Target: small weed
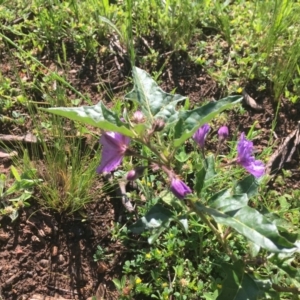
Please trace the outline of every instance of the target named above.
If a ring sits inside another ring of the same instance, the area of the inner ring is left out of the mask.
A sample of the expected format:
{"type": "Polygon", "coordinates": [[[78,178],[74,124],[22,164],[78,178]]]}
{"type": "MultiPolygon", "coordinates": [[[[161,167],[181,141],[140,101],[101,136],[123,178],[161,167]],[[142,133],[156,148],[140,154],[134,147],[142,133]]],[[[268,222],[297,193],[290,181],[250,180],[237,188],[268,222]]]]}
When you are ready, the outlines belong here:
{"type": "Polygon", "coordinates": [[[104,260],[105,256],[105,250],[99,245],[98,245],[95,253],[93,257],[93,258],[95,262],[104,260]]]}
{"type": "Polygon", "coordinates": [[[0,174],[0,214],[5,215],[10,217],[12,221],[16,220],[18,216],[18,211],[23,208],[30,206],[28,199],[32,198],[34,189],[41,180],[36,180],[36,169],[30,169],[25,171],[20,174],[17,169],[13,166],[11,166],[11,174],[13,175],[13,179],[9,178],[3,174],[0,174]]]}

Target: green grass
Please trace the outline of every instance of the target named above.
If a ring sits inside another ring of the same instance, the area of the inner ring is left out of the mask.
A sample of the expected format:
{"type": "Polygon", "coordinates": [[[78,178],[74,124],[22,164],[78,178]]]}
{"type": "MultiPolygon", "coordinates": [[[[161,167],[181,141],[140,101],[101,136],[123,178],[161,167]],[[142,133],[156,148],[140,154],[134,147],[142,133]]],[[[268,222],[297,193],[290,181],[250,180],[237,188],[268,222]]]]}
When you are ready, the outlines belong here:
{"type": "MultiPolygon", "coordinates": [[[[147,45],[148,49],[146,60],[159,55],[162,50],[169,51],[187,50],[191,59],[202,66],[224,89],[224,94],[228,91],[233,92],[251,80],[258,80],[270,84],[274,93],[274,100],[278,101],[282,95],[290,98],[293,102],[297,101],[298,82],[299,38],[298,1],[238,1],[213,4],[213,1],[157,1],[144,0],[138,1],[120,1],[118,5],[103,1],[52,1],[51,5],[41,0],[36,0],[27,5],[22,1],[16,1],[13,5],[9,3],[0,12],[0,19],[4,21],[1,26],[3,35],[12,37],[27,54],[39,58],[49,52],[58,65],[67,71],[69,56],[69,46],[86,59],[97,57],[100,49],[106,49],[109,42],[108,33],[117,36],[121,46],[128,50],[132,63],[135,59],[134,42],[141,37],[153,36],[154,40],[161,41],[161,49],[147,45]]],[[[14,56],[24,58],[24,54],[14,52],[14,56]]],[[[153,72],[157,66],[153,64],[153,72]]]]}

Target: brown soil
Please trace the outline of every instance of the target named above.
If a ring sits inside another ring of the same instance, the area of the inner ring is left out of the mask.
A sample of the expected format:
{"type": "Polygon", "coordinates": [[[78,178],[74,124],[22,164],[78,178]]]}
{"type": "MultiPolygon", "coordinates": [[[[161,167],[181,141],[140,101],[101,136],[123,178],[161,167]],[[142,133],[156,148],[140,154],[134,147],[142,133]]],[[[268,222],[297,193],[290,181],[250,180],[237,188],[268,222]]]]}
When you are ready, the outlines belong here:
{"type": "MultiPolygon", "coordinates": [[[[86,299],[94,295],[99,299],[119,299],[111,278],[120,278],[123,261],[130,255],[130,250],[117,241],[112,241],[111,231],[114,222],[120,218],[125,212],[119,200],[113,197],[100,198],[86,207],[87,220],[83,223],[81,215],[68,217],[41,208],[32,200],[30,208],[24,208],[20,213],[20,217],[13,223],[6,217],[0,221],[0,293],[1,299],[31,299],[36,294],[56,297],[60,296],[66,299],[86,299]],[[94,262],[93,258],[97,245],[107,249],[109,254],[115,254],[109,262],[94,262]]],[[[83,56],[75,55],[70,44],[69,55],[69,72],[59,69],[71,84],[82,93],[89,95],[94,104],[104,98],[109,105],[111,96],[117,94],[124,95],[125,90],[129,91],[130,83],[126,76],[131,73],[127,58],[121,54],[108,54],[97,60],[83,60],[83,56]],[[100,85],[105,82],[106,90],[100,85]]],[[[242,116],[237,110],[229,111],[228,125],[232,133],[246,131],[257,121],[256,128],[261,129],[261,134],[254,142],[259,153],[263,147],[267,146],[270,136],[274,136],[275,144],[279,145],[290,132],[296,129],[300,114],[300,104],[294,105],[282,98],[274,135],[271,130],[276,110],[270,90],[258,93],[259,82],[250,82],[246,89],[263,107],[263,111],[256,111],[248,107],[242,116]]],[[[186,53],[170,53],[161,49],[158,66],[168,60],[161,77],[163,90],[171,91],[176,87],[176,92],[188,96],[193,106],[199,105],[203,100],[218,99],[222,96],[222,90],[214,80],[208,76],[202,68],[190,61],[186,53]]],[[[299,155],[297,152],[292,162],[284,166],[291,169],[294,175],[286,180],[286,187],[300,189],[299,155]]],[[[0,123],[0,133],[23,134],[32,130],[30,120],[23,126],[16,126],[11,123],[0,123]]],[[[4,76],[15,79],[11,66],[2,59],[0,66],[4,76]]],[[[55,61],[50,57],[43,56],[43,63],[50,68],[57,69],[55,61]]],[[[0,173],[9,171],[10,161],[0,159],[0,173]]],[[[71,90],[67,94],[70,99],[77,97],[71,90]]],[[[151,66],[140,66],[152,72],[151,66]]],[[[36,99],[40,101],[40,95],[36,94],[36,99]]],[[[144,55],[142,49],[138,55],[144,55]]],[[[22,64],[16,66],[21,69],[22,64]]],[[[37,92],[28,90],[33,94],[37,92]]]]}

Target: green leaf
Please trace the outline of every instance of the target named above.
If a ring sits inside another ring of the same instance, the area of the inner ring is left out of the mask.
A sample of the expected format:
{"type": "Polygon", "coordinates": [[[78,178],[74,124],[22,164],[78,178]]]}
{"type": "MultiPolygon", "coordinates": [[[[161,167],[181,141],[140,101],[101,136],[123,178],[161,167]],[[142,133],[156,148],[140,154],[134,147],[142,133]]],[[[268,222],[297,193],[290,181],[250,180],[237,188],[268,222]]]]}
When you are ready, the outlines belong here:
{"type": "Polygon", "coordinates": [[[249,253],[251,256],[252,257],[256,257],[258,254],[260,250],[260,246],[250,241],[248,241],[249,253]]]}
{"type": "Polygon", "coordinates": [[[206,123],[210,121],[217,115],[224,110],[231,108],[235,104],[241,102],[243,98],[240,96],[230,96],[215,102],[211,102],[199,108],[193,110],[185,111],[180,111],[178,116],[179,120],[175,127],[175,135],[174,146],[176,147],[180,146],[183,142],[192,136],[199,127],[206,123]]]}
{"type": "Polygon", "coordinates": [[[121,290],[122,286],[120,281],[117,279],[116,278],[112,279],[112,280],[118,290],[121,290]]]}
{"type": "Polygon", "coordinates": [[[202,168],[201,169],[201,170],[196,173],[196,179],[195,186],[194,190],[195,190],[198,197],[200,197],[201,191],[203,187],[205,182],[205,179],[206,171],[204,167],[202,168]]]}
{"type": "Polygon", "coordinates": [[[12,194],[21,189],[20,184],[20,182],[16,181],[4,192],[5,197],[6,196],[12,194]]]}
{"type": "Polygon", "coordinates": [[[92,106],[70,107],[59,107],[55,108],[41,109],[41,110],[70,119],[70,120],[82,122],[86,125],[91,125],[95,127],[100,128],[106,131],[111,131],[118,132],[126,136],[133,137],[134,133],[129,129],[129,125],[121,121],[118,115],[111,111],[106,108],[104,104],[101,101],[97,104],[92,106]]]}
{"type": "Polygon", "coordinates": [[[186,162],[189,159],[191,155],[191,153],[188,154],[184,151],[186,150],[183,150],[181,151],[177,154],[175,156],[176,160],[182,163],[186,162]]]}
{"type": "Polygon", "coordinates": [[[218,295],[218,291],[217,289],[213,292],[204,292],[203,294],[203,298],[204,296],[205,300],[216,300],[218,295]]]}
{"type": "Polygon", "coordinates": [[[292,243],[294,243],[297,241],[298,237],[298,236],[297,232],[293,232],[293,225],[289,222],[287,220],[283,219],[278,215],[275,213],[271,212],[270,213],[266,207],[262,207],[262,211],[260,211],[265,217],[267,220],[275,224],[277,227],[281,235],[286,238],[286,239],[292,243]]]}
{"type": "Polygon", "coordinates": [[[179,216],[179,221],[183,228],[186,234],[188,233],[188,227],[189,229],[188,224],[188,220],[186,216],[181,216],[180,218],[179,216]]]}
{"type": "Polygon", "coordinates": [[[237,183],[237,184],[234,191],[235,194],[241,194],[246,193],[249,199],[254,196],[257,195],[258,191],[258,188],[259,184],[255,177],[251,175],[249,175],[237,183]]]}
{"type": "Polygon", "coordinates": [[[220,193],[217,194],[217,197],[215,196],[209,200],[208,205],[212,208],[219,210],[225,213],[235,211],[247,206],[248,202],[248,198],[246,194],[238,195],[231,195],[229,190],[225,190],[220,193]]]}
{"type": "Polygon", "coordinates": [[[287,274],[293,279],[297,280],[300,284],[300,271],[298,267],[298,269],[294,268],[291,264],[293,262],[294,258],[289,255],[283,254],[273,254],[270,258],[269,256],[269,261],[275,265],[287,274]]]}
{"type": "Polygon", "coordinates": [[[148,212],[145,216],[140,219],[135,223],[128,228],[130,231],[136,234],[140,234],[146,230],[147,229],[158,229],[166,225],[170,222],[173,215],[171,211],[165,208],[160,204],[155,204],[148,212]]]}
{"type": "Polygon", "coordinates": [[[176,209],[178,209],[182,211],[186,210],[186,206],[185,205],[181,200],[176,197],[170,192],[168,192],[162,191],[159,195],[159,196],[163,202],[167,204],[176,209]]]}
{"type": "Polygon", "coordinates": [[[216,173],[215,170],[215,162],[213,154],[205,159],[205,163],[206,167],[202,167],[196,174],[195,186],[195,190],[196,192],[198,197],[200,197],[201,191],[203,187],[209,184],[209,182],[208,181],[214,177],[216,173]]]}
{"type": "Polygon", "coordinates": [[[148,127],[146,124],[138,124],[134,126],[134,130],[138,135],[145,134],[148,127]]]}
{"type": "Polygon", "coordinates": [[[125,99],[137,102],[140,106],[144,114],[153,122],[153,119],[162,118],[166,123],[170,123],[178,120],[178,113],[176,110],[177,103],[186,99],[186,97],[178,94],[173,95],[163,91],[147,72],[139,68],[133,66],[134,89],[129,93],[125,97],[125,99]]]}
{"type": "Polygon", "coordinates": [[[0,198],[3,197],[5,184],[6,178],[6,176],[4,174],[0,174],[0,198]]]}
{"type": "Polygon", "coordinates": [[[215,162],[214,157],[215,156],[211,155],[210,156],[206,158],[206,163],[207,167],[205,177],[205,182],[214,177],[216,173],[215,168],[215,162]]]}
{"type": "Polygon", "coordinates": [[[195,207],[198,211],[205,212],[211,215],[218,223],[229,226],[231,227],[257,245],[271,252],[275,252],[290,253],[296,250],[295,245],[286,240],[283,236],[281,236],[275,224],[267,220],[264,216],[254,209],[245,205],[246,197],[238,198],[242,195],[235,196],[226,198],[221,201],[218,198],[213,204],[212,202],[213,207],[205,206],[199,202],[195,202],[195,207]],[[242,203],[238,202],[242,201],[242,203]]]}
{"type": "Polygon", "coordinates": [[[161,235],[162,232],[168,228],[170,222],[167,222],[162,225],[162,226],[152,232],[155,232],[148,238],[148,242],[149,244],[153,244],[157,238],[161,235]]]}
{"type": "Polygon", "coordinates": [[[222,190],[221,190],[215,194],[209,199],[209,203],[214,203],[215,201],[219,201],[220,198],[220,200],[225,199],[231,196],[231,192],[230,189],[224,189],[222,190]]]}
{"type": "Polygon", "coordinates": [[[255,282],[257,286],[260,290],[260,294],[258,298],[259,299],[264,299],[277,300],[281,300],[281,294],[276,291],[272,290],[272,281],[269,279],[263,279],[265,280],[259,279],[254,279],[255,282]]]}
{"type": "Polygon", "coordinates": [[[14,177],[17,181],[21,181],[21,177],[17,170],[14,166],[11,166],[11,171],[14,177]]]}
{"type": "Polygon", "coordinates": [[[116,31],[121,38],[122,38],[122,34],[121,33],[115,25],[115,24],[110,21],[110,20],[105,17],[101,16],[99,16],[100,21],[102,21],[106,23],[111,27],[112,27],[112,29],[116,31]]]}
{"type": "Polygon", "coordinates": [[[257,300],[260,291],[252,277],[245,272],[243,263],[241,261],[237,261],[232,265],[225,263],[223,266],[224,271],[227,273],[227,276],[223,282],[222,286],[222,290],[216,300],[257,300]]]}
{"type": "Polygon", "coordinates": [[[289,241],[289,242],[294,243],[298,240],[298,236],[297,232],[293,232],[293,228],[294,229],[292,224],[286,220],[281,218],[278,214],[271,212],[264,206],[262,206],[260,212],[269,222],[271,222],[277,226],[278,230],[283,237],[289,241]]]}
{"type": "Polygon", "coordinates": [[[11,219],[13,223],[18,217],[18,210],[17,209],[13,209],[13,210],[9,215],[9,216],[11,219]]]}

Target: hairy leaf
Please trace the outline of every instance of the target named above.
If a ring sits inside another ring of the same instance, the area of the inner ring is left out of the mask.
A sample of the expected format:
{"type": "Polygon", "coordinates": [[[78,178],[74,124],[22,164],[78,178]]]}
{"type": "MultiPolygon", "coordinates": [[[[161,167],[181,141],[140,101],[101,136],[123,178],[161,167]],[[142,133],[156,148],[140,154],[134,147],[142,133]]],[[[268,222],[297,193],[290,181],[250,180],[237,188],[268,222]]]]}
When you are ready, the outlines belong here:
{"type": "Polygon", "coordinates": [[[74,121],[78,121],[95,127],[100,128],[106,131],[111,131],[118,132],[126,136],[132,137],[134,136],[133,132],[129,129],[129,125],[121,121],[118,115],[111,111],[106,108],[104,104],[101,101],[97,104],[92,106],[70,107],[59,107],[55,108],[41,109],[41,110],[49,112],[53,114],[65,117],[70,119],[74,121]]]}
{"type": "Polygon", "coordinates": [[[195,182],[195,186],[194,189],[197,194],[198,197],[200,197],[201,192],[205,182],[205,179],[206,171],[204,167],[202,167],[196,174],[195,182]]]}
{"type": "Polygon", "coordinates": [[[281,236],[275,224],[267,220],[264,216],[254,209],[245,205],[245,203],[238,203],[241,201],[246,201],[246,197],[239,200],[240,195],[238,196],[226,198],[221,201],[216,200],[212,207],[205,206],[198,201],[195,206],[197,210],[210,214],[217,222],[231,227],[254,243],[267,250],[273,252],[278,252],[289,253],[295,251],[296,249],[295,245],[286,240],[283,236],[281,236]]]}
{"type": "Polygon", "coordinates": [[[293,267],[291,264],[293,262],[294,258],[289,255],[283,254],[273,254],[269,259],[269,261],[275,265],[290,276],[293,280],[294,279],[300,283],[300,271],[298,267],[298,269],[293,267]]]}
{"type": "Polygon", "coordinates": [[[230,195],[230,191],[228,190],[229,191],[224,191],[224,193],[219,195],[219,197],[215,198],[209,200],[209,203],[208,203],[211,208],[217,209],[225,213],[227,213],[238,210],[242,208],[247,206],[248,202],[248,198],[246,194],[238,195],[230,195]]]}
{"type": "Polygon", "coordinates": [[[126,99],[137,102],[140,105],[143,112],[152,122],[153,119],[162,118],[166,123],[170,123],[178,120],[178,113],[176,110],[177,103],[186,99],[186,97],[178,94],[173,95],[163,91],[147,72],[139,68],[135,67],[133,69],[134,89],[124,97],[126,99]]]}
{"type": "Polygon", "coordinates": [[[215,166],[215,160],[213,155],[208,156],[205,160],[206,166],[207,166],[205,178],[205,181],[207,181],[211,179],[216,175],[215,166]]]}
{"type": "Polygon", "coordinates": [[[222,266],[227,275],[222,285],[222,290],[217,299],[218,300],[229,300],[227,299],[236,300],[256,300],[261,292],[253,279],[249,274],[245,273],[244,267],[242,262],[238,261],[231,265],[226,263],[222,266]]]}
{"type": "Polygon", "coordinates": [[[237,183],[236,187],[235,188],[235,193],[237,194],[241,194],[246,193],[249,199],[250,198],[254,196],[257,195],[258,191],[258,188],[259,184],[257,180],[254,176],[250,175],[249,175],[237,183]]]}

